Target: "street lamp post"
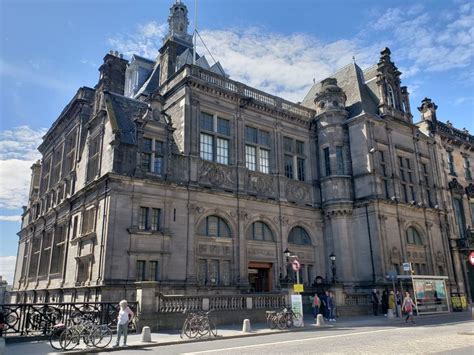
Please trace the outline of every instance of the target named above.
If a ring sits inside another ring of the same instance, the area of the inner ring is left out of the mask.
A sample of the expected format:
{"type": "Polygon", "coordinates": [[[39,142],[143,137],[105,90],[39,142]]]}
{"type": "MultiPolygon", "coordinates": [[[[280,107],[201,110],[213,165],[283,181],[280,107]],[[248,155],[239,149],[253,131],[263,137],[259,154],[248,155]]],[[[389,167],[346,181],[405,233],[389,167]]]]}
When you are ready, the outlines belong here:
{"type": "Polygon", "coordinates": [[[335,283],[337,279],[336,276],[336,267],[335,260],[336,262],[336,257],[333,252],[329,257],[331,261],[332,271],[332,283],[335,283]]]}
{"type": "Polygon", "coordinates": [[[286,248],[283,253],[285,255],[286,259],[286,264],[287,278],[289,282],[289,259],[291,255],[291,252],[287,249],[289,248],[286,248]]]}

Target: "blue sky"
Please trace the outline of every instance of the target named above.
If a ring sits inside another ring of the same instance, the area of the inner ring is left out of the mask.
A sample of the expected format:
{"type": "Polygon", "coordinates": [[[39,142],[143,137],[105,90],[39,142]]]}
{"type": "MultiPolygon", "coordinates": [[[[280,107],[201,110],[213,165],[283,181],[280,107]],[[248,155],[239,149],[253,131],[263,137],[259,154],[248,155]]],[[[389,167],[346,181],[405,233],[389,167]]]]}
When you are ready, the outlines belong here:
{"type": "MultiPolygon", "coordinates": [[[[375,64],[383,47],[390,46],[393,60],[402,72],[402,83],[408,86],[415,120],[419,116],[416,108],[426,95],[438,104],[438,117],[444,121],[449,120],[459,128],[465,127],[474,133],[474,6],[467,0],[412,1],[286,0],[199,0],[198,28],[211,52],[232,78],[293,101],[301,101],[314,80],[321,80],[351,61],[353,56],[362,68],[375,64]]],[[[111,49],[121,51],[127,59],[134,52],[154,59],[166,29],[166,21],[172,0],[138,0],[132,1],[110,0],[0,0],[0,233],[0,274],[10,274],[17,246],[18,217],[26,201],[31,163],[39,157],[35,149],[45,132],[80,86],[94,86],[98,78],[98,68],[104,55],[111,49]]],[[[192,28],[195,0],[185,1],[188,6],[192,28]]]]}

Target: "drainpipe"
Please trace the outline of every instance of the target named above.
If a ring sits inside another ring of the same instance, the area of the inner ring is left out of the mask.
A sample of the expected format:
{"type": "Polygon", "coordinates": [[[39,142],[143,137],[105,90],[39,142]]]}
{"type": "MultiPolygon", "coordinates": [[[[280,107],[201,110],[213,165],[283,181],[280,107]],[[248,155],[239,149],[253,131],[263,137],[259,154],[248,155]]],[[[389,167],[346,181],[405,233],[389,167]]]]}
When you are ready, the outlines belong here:
{"type": "Polygon", "coordinates": [[[369,241],[369,245],[371,261],[372,275],[372,281],[374,285],[375,283],[375,272],[374,261],[373,252],[372,241],[371,232],[368,214],[368,204],[365,204],[366,220],[368,233],[369,241]]]}

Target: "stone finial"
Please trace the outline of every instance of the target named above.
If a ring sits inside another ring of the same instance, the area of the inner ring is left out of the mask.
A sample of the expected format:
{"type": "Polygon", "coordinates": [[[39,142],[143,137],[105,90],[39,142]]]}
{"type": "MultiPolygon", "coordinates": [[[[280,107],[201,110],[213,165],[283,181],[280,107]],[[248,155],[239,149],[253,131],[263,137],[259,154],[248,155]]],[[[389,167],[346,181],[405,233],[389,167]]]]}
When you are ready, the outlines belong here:
{"type": "Polygon", "coordinates": [[[418,107],[419,113],[420,111],[422,120],[425,120],[432,121],[436,120],[436,111],[438,107],[430,98],[426,97],[422,100],[422,103],[420,107],[418,107]]]}
{"type": "Polygon", "coordinates": [[[379,53],[381,54],[380,58],[379,63],[390,63],[391,59],[390,58],[391,52],[389,48],[387,47],[386,47],[379,53]]]}

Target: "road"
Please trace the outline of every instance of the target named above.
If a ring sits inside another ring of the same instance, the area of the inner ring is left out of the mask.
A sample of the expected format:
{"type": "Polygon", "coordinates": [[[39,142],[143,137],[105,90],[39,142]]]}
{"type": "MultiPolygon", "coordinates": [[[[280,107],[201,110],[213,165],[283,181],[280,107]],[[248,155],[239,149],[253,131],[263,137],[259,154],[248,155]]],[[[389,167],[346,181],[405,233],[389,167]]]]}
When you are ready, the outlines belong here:
{"type": "Polygon", "coordinates": [[[269,354],[322,354],[326,353],[339,354],[384,354],[417,353],[474,354],[474,321],[441,324],[422,324],[410,325],[400,324],[396,326],[378,327],[337,328],[280,334],[276,334],[254,337],[165,346],[144,349],[122,350],[117,354],[147,354],[182,354],[186,355],[197,354],[207,355],[220,354],[230,355],[237,354],[256,354],[260,355],[269,354]]]}

